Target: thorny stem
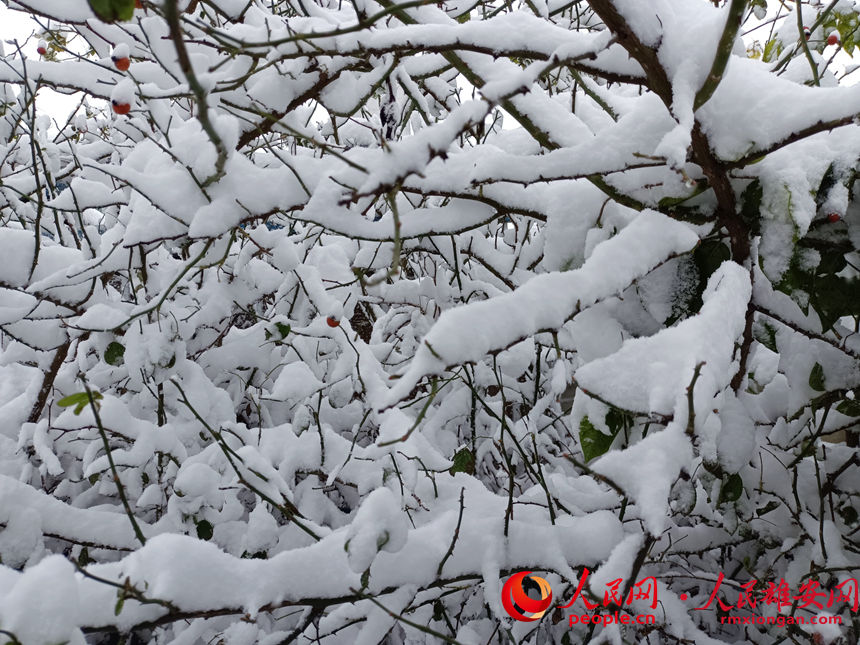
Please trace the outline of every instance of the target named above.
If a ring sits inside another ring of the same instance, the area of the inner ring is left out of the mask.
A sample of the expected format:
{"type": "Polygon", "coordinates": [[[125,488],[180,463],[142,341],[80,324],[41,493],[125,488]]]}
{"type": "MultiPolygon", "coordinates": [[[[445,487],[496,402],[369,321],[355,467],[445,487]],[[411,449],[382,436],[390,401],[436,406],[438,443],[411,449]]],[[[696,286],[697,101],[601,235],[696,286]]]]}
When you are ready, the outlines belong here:
{"type": "Polygon", "coordinates": [[[459,511],[457,523],[453,534],[451,544],[437,567],[437,577],[441,576],[445,564],[453,552],[459,533],[464,511],[464,496],[465,488],[461,488],[459,500],[459,511]]]}
{"type": "MultiPolygon", "coordinates": [[[[808,62],[813,76],[814,85],[819,86],[820,82],[817,65],[811,54],[808,43],[807,37],[804,31],[802,12],[802,4],[801,0],[795,0],[796,10],[795,12],[801,47],[808,62]]],[[[810,34],[813,32],[810,28],[810,34]]]]}

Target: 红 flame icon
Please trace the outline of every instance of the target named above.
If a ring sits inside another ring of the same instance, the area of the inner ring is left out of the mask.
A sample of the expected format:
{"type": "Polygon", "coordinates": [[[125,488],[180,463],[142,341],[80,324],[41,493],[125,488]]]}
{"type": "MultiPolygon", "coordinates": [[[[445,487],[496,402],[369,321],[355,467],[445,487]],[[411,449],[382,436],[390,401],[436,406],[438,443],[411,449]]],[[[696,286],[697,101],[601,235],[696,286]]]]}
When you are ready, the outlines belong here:
{"type": "Polygon", "coordinates": [[[502,604],[507,613],[516,620],[527,622],[538,620],[545,614],[552,602],[552,593],[549,583],[539,576],[532,575],[530,570],[512,575],[504,584],[502,590],[502,604]],[[527,576],[538,585],[541,595],[540,600],[528,597],[522,583],[527,576]]]}

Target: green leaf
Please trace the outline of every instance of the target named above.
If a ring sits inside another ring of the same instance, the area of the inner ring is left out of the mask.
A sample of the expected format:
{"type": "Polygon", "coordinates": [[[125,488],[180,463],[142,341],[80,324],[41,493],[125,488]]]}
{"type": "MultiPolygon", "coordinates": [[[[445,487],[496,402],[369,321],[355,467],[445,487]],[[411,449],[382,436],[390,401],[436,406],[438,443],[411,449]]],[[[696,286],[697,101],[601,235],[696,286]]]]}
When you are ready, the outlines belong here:
{"type": "Polygon", "coordinates": [[[462,472],[470,474],[474,474],[474,458],[471,452],[468,448],[463,448],[456,453],[453,458],[453,465],[449,470],[449,474],[453,475],[458,472],[462,472]]]}
{"type": "Polygon", "coordinates": [[[825,378],[822,365],[816,362],[811,371],[809,378],[809,384],[812,389],[819,392],[825,391],[825,378]]]}
{"type": "Polygon", "coordinates": [[[844,253],[840,248],[830,247],[826,249],[820,249],[821,258],[817,270],[818,276],[825,276],[834,275],[842,271],[847,265],[847,261],[844,253]]]}
{"type": "Polygon", "coordinates": [[[692,257],[698,272],[699,283],[694,296],[690,300],[689,309],[693,312],[698,312],[702,305],[702,297],[709,278],[723,263],[731,258],[730,248],[720,240],[703,240],[695,250],[692,257]]]}
{"type": "Polygon", "coordinates": [[[756,510],[756,513],[759,517],[764,515],[775,510],[780,506],[779,502],[774,500],[770,500],[765,506],[761,508],[756,510]]]}
{"type": "Polygon", "coordinates": [[[114,613],[118,617],[122,611],[125,600],[125,596],[120,592],[120,594],[118,598],[115,606],[114,613]]]}
{"type": "Polygon", "coordinates": [[[606,435],[595,427],[590,421],[586,415],[580,422],[579,431],[580,442],[584,457],[587,462],[607,452],[611,445],[615,435],[606,435]]]}
{"type": "Polygon", "coordinates": [[[259,559],[264,560],[268,558],[268,555],[266,551],[262,551],[252,552],[244,551],[241,556],[241,558],[246,559],[259,559]]]}
{"type": "Polygon", "coordinates": [[[286,338],[290,334],[291,330],[291,326],[280,322],[275,322],[275,326],[277,330],[280,334],[282,338],[286,338]]]}
{"type": "Polygon", "coordinates": [[[78,565],[81,567],[85,567],[89,564],[95,562],[92,558],[91,560],[87,547],[83,546],[81,550],[80,554],[78,558],[78,565]]]}
{"type": "Polygon", "coordinates": [[[755,325],[753,331],[753,335],[756,340],[767,348],[776,353],[777,351],[776,332],[776,328],[768,322],[759,321],[755,325]]]}
{"type": "Polygon", "coordinates": [[[67,396],[57,401],[57,405],[61,407],[67,407],[76,406],[82,403],[85,405],[89,402],[89,398],[86,392],[79,392],[67,396]]]}
{"type": "Polygon", "coordinates": [[[856,417],[860,416],[860,401],[847,399],[840,402],[836,407],[837,411],[847,416],[856,417]]]}
{"type": "Polygon", "coordinates": [[[90,6],[92,10],[101,21],[109,23],[116,22],[117,20],[128,21],[133,18],[135,4],[134,0],[88,0],[90,6]]]}
{"type": "Polygon", "coordinates": [[[740,497],[744,490],[743,481],[739,474],[733,473],[727,477],[721,488],[719,497],[718,504],[737,501],[740,497]]]}
{"type": "Polygon", "coordinates": [[[106,363],[115,366],[121,365],[124,361],[124,357],[125,347],[121,344],[114,341],[108,345],[104,353],[104,359],[106,363]]]}
{"type": "Polygon", "coordinates": [[[837,182],[837,173],[834,164],[831,163],[823,175],[817,191],[816,192],[816,203],[818,207],[821,207],[827,199],[831,190],[837,182]]]}
{"type": "Polygon", "coordinates": [[[763,195],[763,191],[761,183],[758,179],[754,179],[744,190],[741,196],[741,209],[740,216],[749,229],[751,235],[760,235],[761,231],[761,203],[763,195]]]}
{"type": "Polygon", "coordinates": [[[204,519],[196,523],[196,529],[197,535],[199,539],[209,541],[213,536],[214,530],[212,524],[208,521],[204,519]]]}
{"type": "Polygon", "coordinates": [[[728,246],[721,241],[717,240],[703,240],[696,249],[693,255],[702,278],[706,284],[708,279],[723,263],[731,258],[731,252],[728,246]]]}
{"type": "MultiPolygon", "coordinates": [[[[61,407],[70,407],[74,406],[74,414],[78,416],[89,403],[89,398],[86,392],[79,392],[62,398],[56,403],[61,407]]],[[[103,399],[103,395],[99,392],[92,392],[93,401],[98,409],[98,401],[103,399]]]]}
{"type": "Polygon", "coordinates": [[[634,419],[630,414],[613,406],[605,416],[605,421],[610,430],[613,437],[623,428],[627,428],[632,427],[634,419]]]}
{"type": "Polygon", "coordinates": [[[860,280],[845,278],[834,275],[820,275],[815,277],[810,292],[810,305],[819,316],[823,330],[829,330],[837,320],[843,316],[852,316],[860,314],[860,280]]]}
{"type": "Polygon", "coordinates": [[[782,43],[776,38],[767,41],[763,50],[762,60],[765,62],[771,62],[780,55],[783,49],[782,43]]]}
{"type": "Polygon", "coordinates": [[[824,331],[829,330],[838,319],[844,316],[853,316],[860,315],[860,279],[843,277],[834,274],[844,268],[844,253],[848,250],[827,240],[813,238],[811,231],[809,236],[801,240],[792,257],[789,268],[775,288],[791,297],[806,314],[811,307],[818,316],[824,331]],[[818,262],[811,265],[808,261],[813,252],[817,254],[818,262]]]}
{"type": "Polygon", "coordinates": [[[439,621],[443,620],[444,616],[444,607],[441,601],[437,599],[433,604],[433,621],[439,621]]]}
{"type": "Polygon", "coordinates": [[[390,536],[388,531],[383,531],[377,538],[377,550],[381,550],[390,540],[390,536]]]}
{"type": "Polygon", "coordinates": [[[838,514],[839,514],[847,526],[851,527],[858,522],[858,513],[856,509],[849,505],[847,505],[837,509],[838,514]]]}

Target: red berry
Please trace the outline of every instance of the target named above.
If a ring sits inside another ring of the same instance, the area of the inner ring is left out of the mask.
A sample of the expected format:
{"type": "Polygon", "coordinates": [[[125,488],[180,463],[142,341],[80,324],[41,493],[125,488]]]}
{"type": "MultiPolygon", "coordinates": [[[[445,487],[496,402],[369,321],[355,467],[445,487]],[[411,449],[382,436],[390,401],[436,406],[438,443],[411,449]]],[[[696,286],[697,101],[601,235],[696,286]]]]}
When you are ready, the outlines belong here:
{"type": "Polygon", "coordinates": [[[44,56],[47,52],[47,49],[43,47],[39,47],[38,46],[37,51],[39,54],[44,56]]]}
{"type": "Polygon", "coordinates": [[[804,35],[806,40],[809,40],[810,36],[811,33],[809,28],[804,26],[803,31],[804,35]]]}
{"type": "Polygon", "coordinates": [[[121,57],[119,58],[112,58],[113,63],[117,69],[124,72],[128,70],[130,65],[130,59],[127,57],[121,57]]]}
{"type": "Polygon", "coordinates": [[[124,115],[129,113],[131,106],[129,103],[120,103],[112,100],[112,108],[115,113],[120,115],[124,115]]]}
{"type": "Polygon", "coordinates": [[[831,223],[835,223],[840,221],[841,220],[841,216],[837,213],[834,212],[827,215],[827,220],[831,223]]]}
{"type": "Polygon", "coordinates": [[[331,316],[330,316],[326,318],[326,322],[328,326],[334,328],[339,326],[339,320],[331,316]]]}
{"type": "Polygon", "coordinates": [[[834,32],[829,35],[827,39],[827,43],[830,47],[839,43],[839,36],[838,34],[834,32]]]}
{"type": "Polygon", "coordinates": [[[143,7],[141,0],[135,0],[135,8],[138,9],[142,9],[143,7]]]}

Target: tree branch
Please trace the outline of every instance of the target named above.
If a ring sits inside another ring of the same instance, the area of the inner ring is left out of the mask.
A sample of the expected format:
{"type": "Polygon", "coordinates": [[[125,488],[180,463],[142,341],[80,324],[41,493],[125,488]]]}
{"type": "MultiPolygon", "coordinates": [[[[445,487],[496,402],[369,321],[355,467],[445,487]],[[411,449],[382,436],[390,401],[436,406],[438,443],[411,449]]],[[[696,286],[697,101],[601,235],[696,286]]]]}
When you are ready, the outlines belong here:
{"type": "Polygon", "coordinates": [[[722,79],[726,67],[730,58],[735,41],[742,22],[743,15],[747,5],[747,0],[731,0],[726,23],[717,48],[712,66],[705,82],[696,95],[694,103],[694,112],[703,106],[712,96],[722,79]]]}

